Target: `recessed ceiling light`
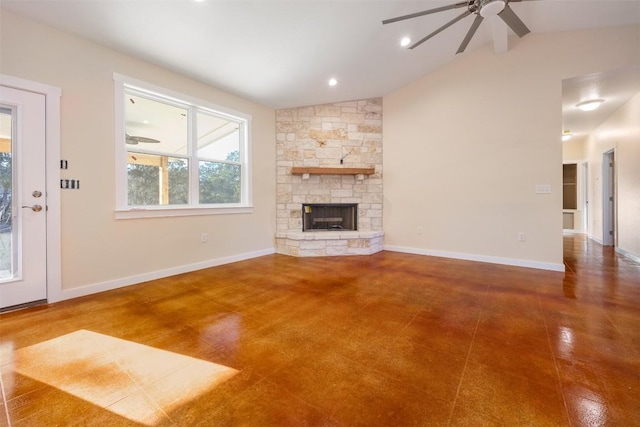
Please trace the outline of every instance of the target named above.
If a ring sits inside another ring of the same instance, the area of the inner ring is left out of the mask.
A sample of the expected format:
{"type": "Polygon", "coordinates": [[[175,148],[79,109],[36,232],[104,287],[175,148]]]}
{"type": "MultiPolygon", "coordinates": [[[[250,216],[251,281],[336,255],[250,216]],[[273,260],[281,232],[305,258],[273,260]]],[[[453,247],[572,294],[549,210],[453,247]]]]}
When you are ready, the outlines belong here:
{"type": "Polygon", "coordinates": [[[583,101],[575,105],[577,107],[583,111],[591,111],[597,109],[604,101],[604,99],[593,99],[591,100],[583,101]]]}
{"type": "Polygon", "coordinates": [[[403,37],[400,42],[400,44],[402,47],[406,47],[407,46],[411,43],[411,39],[408,37],[403,37]]]}
{"type": "Polygon", "coordinates": [[[335,78],[330,78],[328,82],[329,86],[336,86],[338,82],[337,81],[335,78]]]}
{"type": "Polygon", "coordinates": [[[569,140],[572,136],[572,132],[569,130],[564,130],[562,134],[562,140],[563,142],[569,140]]]}

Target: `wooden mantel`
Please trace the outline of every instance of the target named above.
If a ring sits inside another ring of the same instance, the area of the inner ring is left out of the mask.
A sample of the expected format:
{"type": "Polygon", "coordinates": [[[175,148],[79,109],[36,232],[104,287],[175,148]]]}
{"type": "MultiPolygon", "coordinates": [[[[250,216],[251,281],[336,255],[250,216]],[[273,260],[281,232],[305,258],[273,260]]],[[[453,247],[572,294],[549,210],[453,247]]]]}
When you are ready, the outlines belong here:
{"type": "Polygon", "coordinates": [[[342,168],[334,167],[336,168],[324,167],[291,167],[291,174],[305,174],[328,175],[371,175],[375,173],[375,168],[342,168]]]}

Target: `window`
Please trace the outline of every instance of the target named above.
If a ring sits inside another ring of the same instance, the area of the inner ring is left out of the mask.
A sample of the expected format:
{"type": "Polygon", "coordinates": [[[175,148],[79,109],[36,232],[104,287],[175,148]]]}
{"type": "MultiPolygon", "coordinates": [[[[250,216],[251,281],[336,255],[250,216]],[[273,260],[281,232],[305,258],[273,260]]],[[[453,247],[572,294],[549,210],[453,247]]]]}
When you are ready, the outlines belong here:
{"type": "Polygon", "coordinates": [[[182,95],[116,75],[116,143],[117,202],[116,207],[116,218],[160,216],[193,215],[215,213],[237,213],[250,212],[249,128],[250,122],[249,116],[182,95]]]}

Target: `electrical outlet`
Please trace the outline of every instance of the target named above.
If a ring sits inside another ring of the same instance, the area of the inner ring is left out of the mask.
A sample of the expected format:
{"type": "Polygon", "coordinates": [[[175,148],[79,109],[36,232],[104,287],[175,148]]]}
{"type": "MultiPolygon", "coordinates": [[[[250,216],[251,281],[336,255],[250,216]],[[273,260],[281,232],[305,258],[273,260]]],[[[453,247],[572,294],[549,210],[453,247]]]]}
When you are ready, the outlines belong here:
{"type": "Polygon", "coordinates": [[[526,234],[523,232],[518,232],[517,236],[517,240],[520,242],[525,242],[526,240],[526,234]]]}
{"type": "Polygon", "coordinates": [[[207,233],[202,233],[201,236],[201,243],[207,243],[208,239],[208,237],[207,233]]]}

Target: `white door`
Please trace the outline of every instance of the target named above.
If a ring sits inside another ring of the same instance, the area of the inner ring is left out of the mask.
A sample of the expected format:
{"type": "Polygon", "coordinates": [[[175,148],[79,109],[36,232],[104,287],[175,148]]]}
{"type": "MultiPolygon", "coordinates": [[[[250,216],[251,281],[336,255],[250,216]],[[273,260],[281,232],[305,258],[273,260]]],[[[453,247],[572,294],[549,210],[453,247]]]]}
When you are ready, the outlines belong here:
{"type": "Polygon", "coordinates": [[[46,215],[47,211],[45,186],[46,182],[45,161],[45,95],[0,86],[0,309],[47,299],[46,262],[46,215]]]}
{"type": "Polygon", "coordinates": [[[583,216],[582,231],[588,234],[591,234],[589,222],[589,179],[588,162],[584,162],[582,165],[582,181],[583,185],[582,192],[584,201],[582,205],[583,212],[584,212],[583,216]]]}
{"type": "Polygon", "coordinates": [[[615,195],[615,152],[612,150],[603,154],[603,218],[603,246],[616,246],[616,232],[615,228],[616,220],[616,213],[615,208],[616,204],[615,195]]]}

